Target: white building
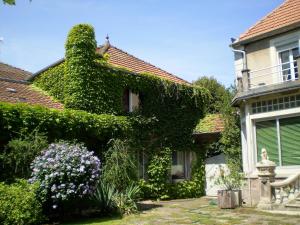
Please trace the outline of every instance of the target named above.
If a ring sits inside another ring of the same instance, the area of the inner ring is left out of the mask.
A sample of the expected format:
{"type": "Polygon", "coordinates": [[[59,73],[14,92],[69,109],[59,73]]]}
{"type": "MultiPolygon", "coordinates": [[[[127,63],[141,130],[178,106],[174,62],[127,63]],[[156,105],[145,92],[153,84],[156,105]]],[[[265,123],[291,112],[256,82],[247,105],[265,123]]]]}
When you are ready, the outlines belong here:
{"type": "Polygon", "coordinates": [[[298,70],[298,65],[300,65],[298,61],[300,38],[300,0],[286,0],[277,8],[260,20],[237,39],[233,41],[232,47],[234,51],[235,61],[236,79],[238,90],[237,94],[233,100],[233,105],[240,108],[241,119],[242,143],[243,169],[248,178],[251,178],[248,183],[248,193],[254,203],[256,202],[257,188],[256,164],[260,160],[261,148],[267,149],[269,159],[273,161],[277,164],[276,171],[276,179],[284,178],[300,171],[300,84],[298,70]]]}

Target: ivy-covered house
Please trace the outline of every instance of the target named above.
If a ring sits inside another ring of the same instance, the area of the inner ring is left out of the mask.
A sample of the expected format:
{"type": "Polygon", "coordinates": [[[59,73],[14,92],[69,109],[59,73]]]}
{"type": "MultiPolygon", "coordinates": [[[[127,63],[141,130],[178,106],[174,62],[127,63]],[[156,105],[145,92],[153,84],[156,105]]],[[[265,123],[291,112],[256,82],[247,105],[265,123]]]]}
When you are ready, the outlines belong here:
{"type": "MultiPolygon", "coordinates": [[[[156,163],[156,159],[168,160],[169,156],[172,163],[170,174],[161,181],[171,181],[176,182],[189,179],[189,181],[181,184],[183,192],[172,194],[178,197],[192,197],[204,194],[205,171],[204,166],[204,152],[196,145],[193,136],[193,131],[199,121],[205,114],[205,108],[209,95],[206,89],[193,86],[184,80],[136,57],[110,44],[108,39],[104,45],[97,47],[94,34],[93,28],[88,25],[77,25],[70,31],[66,44],[66,52],[65,57],[32,75],[12,84],[20,84],[52,101],[59,110],[49,110],[39,107],[33,109],[25,105],[8,105],[1,102],[0,116],[2,120],[1,128],[7,135],[3,138],[5,143],[18,130],[31,130],[38,127],[42,132],[46,132],[51,140],[64,139],[76,139],[83,142],[89,147],[101,152],[107,148],[107,142],[112,138],[121,138],[130,139],[137,151],[139,160],[139,177],[149,179],[148,167],[156,163]]],[[[159,195],[170,194],[168,190],[161,190],[161,185],[157,185],[159,195]]],[[[31,102],[28,97],[27,103],[38,104],[51,108],[54,108],[42,102],[31,102]]],[[[17,95],[21,92],[4,92],[10,95],[17,95]]],[[[5,98],[0,98],[1,101],[8,102],[5,98]]],[[[167,166],[164,170],[168,170],[167,166]]]]}

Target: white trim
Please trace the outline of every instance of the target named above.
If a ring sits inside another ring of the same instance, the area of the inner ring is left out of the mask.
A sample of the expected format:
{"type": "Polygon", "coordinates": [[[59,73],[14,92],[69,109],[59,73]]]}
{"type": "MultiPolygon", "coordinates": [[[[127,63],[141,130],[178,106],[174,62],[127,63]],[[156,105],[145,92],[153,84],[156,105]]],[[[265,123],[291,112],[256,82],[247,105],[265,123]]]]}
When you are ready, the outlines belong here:
{"type": "Polygon", "coordinates": [[[256,129],[256,122],[253,122],[253,130],[252,128],[253,132],[253,147],[254,147],[253,149],[255,153],[254,159],[255,159],[254,161],[255,165],[256,165],[258,161],[257,160],[258,156],[257,152],[258,154],[257,144],[256,129]]]}
{"type": "Polygon", "coordinates": [[[276,121],[277,137],[278,153],[279,162],[279,166],[282,166],[282,162],[281,147],[280,132],[280,127],[279,118],[277,118],[276,121]]]}
{"type": "Polygon", "coordinates": [[[278,156],[279,158],[279,165],[277,165],[276,169],[280,171],[280,173],[282,173],[281,169],[282,170],[286,172],[289,172],[285,170],[298,169],[300,169],[300,165],[282,166],[281,148],[280,143],[280,127],[279,120],[282,119],[288,118],[299,117],[300,115],[300,111],[298,114],[280,115],[279,115],[276,117],[266,117],[258,119],[252,119],[253,125],[253,135],[255,138],[254,137],[253,148],[252,150],[255,154],[255,158],[254,162],[256,166],[257,160],[257,155],[256,136],[256,122],[266,121],[271,120],[276,120],[277,137],[278,151],[280,151],[278,156]]]}
{"type": "MultiPolygon", "coordinates": [[[[276,64],[277,66],[279,61],[280,63],[278,52],[283,50],[279,47],[286,45],[296,43],[298,43],[298,48],[300,45],[300,31],[297,31],[292,33],[283,35],[281,36],[270,40],[270,53],[271,65],[275,66],[276,64]]],[[[273,79],[275,82],[279,82],[281,81],[281,77],[273,77],[273,79]]],[[[274,68],[273,70],[272,68],[272,74],[274,71],[274,74],[279,73],[278,68],[274,68]]],[[[297,47],[297,44],[294,46],[297,47]]]]}

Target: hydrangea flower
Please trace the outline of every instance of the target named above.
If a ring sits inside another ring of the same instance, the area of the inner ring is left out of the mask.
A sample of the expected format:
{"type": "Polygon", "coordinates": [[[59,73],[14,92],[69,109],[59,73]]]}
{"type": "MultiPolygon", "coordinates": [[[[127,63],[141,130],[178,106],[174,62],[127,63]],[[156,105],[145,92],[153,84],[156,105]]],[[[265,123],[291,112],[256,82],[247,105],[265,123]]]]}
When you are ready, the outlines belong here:
{"type": "Polygon", "coordinates": [[[31,166],[33,172],[30,182],[34,182],[39,181],[40,185],[40,191],[44,197],[44,200],[52,200],[53,204],[53,209],[57,207],[56,203],[62,200],[66,200],[75,197],[82,197],[90,194],[94,192],[100,175],[100,160],[95,156],[93,152],[87,150],[87,148],[80,144],[72,144],[65,142],[50,144],[48,148],[42,152],[40,156],[36,157],[31,166]]]}

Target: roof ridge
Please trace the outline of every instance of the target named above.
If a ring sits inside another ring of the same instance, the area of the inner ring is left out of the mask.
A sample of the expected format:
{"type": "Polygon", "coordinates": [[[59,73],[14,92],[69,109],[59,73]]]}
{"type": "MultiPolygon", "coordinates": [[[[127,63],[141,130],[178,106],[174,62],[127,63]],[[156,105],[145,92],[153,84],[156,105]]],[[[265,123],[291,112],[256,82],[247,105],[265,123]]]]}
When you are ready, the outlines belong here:
{"type": "Polygon", "coordinates": [[[171,76],[175,77],[180,80],[185,81],[183,82],[189,83],[189,82],[181,78],[180,77],[169,72],[154,65],[139,58],[138,58],[135,56],[121,49],[118,49],[120,48],[113,46],[115,45],[110,44],[110,45],[107,49],[106,51],[108,51],[108,49],[112,47],[128,55],[129,56],[134,58],[140,61],[142,61],[142,62],[155,68],[161,70],[166,73],[170,75],[171,76]]]}
{"type": "Polygon", "coordinates": [[[260,19],[244,32],[239,36],[239,40],[240,40],[249,32],[255,27],[259,24],[261,23],[272,14],[279,10],[282,7],[288,2],[292,0],[284,0],[280,5],[275,8],[270,12],[266,15],[264,16],[260,19]]]}
{"type": "Polygon", "coordinates": [[[33,73],[26,70],[20,68],[6,63],[0,62],[0,64],[1,64],[12,67],[12,68],[20,70],[25,72],[29,74],[30,75],[34,74],[33,73]]]}

